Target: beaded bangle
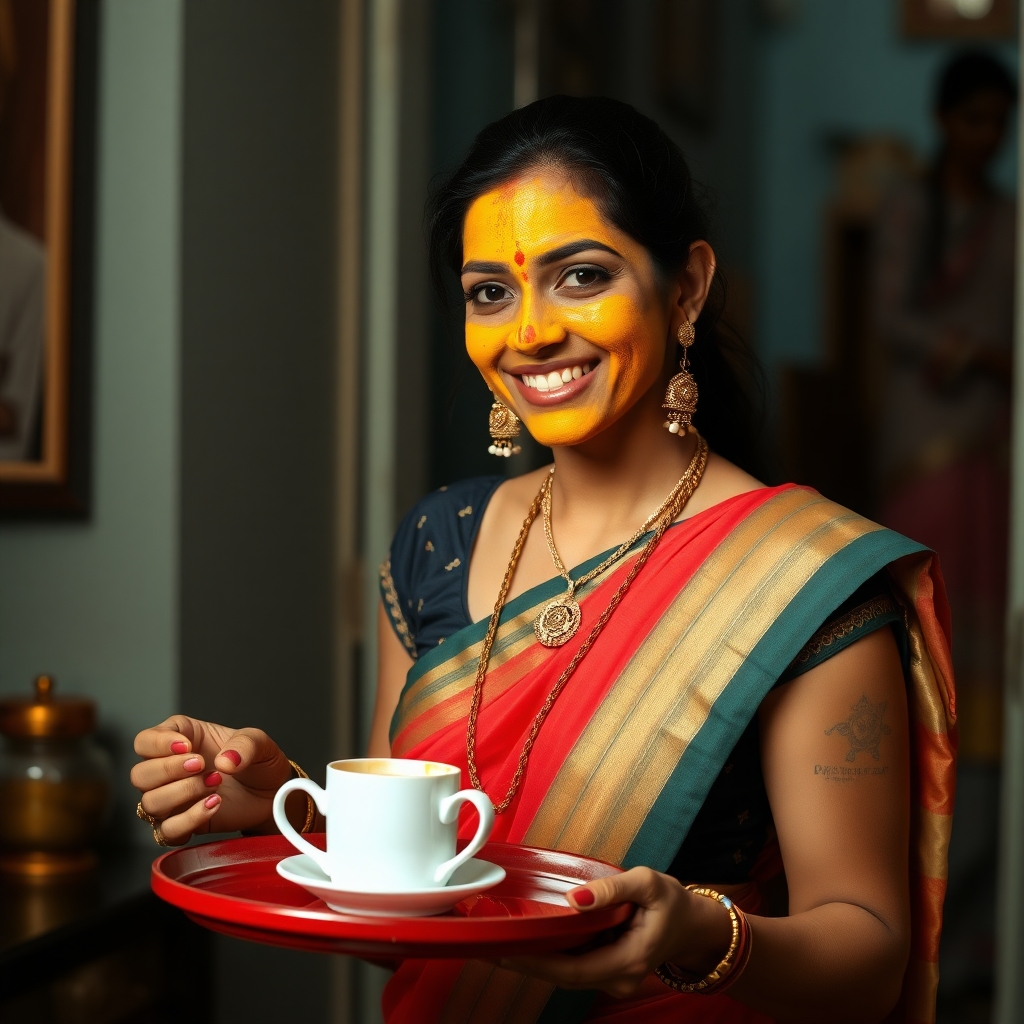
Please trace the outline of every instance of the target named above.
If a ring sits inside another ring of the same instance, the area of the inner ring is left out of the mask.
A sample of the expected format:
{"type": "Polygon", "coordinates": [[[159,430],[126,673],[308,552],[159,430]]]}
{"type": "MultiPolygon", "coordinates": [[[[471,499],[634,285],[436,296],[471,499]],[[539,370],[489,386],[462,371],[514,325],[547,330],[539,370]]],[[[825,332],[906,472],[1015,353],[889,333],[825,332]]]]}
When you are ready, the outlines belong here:
{"type": "MultiPolygon", "coordinates": [[[[312,797],[305,793],[307,801],[307,812],[305,821],[301,830],[302,835],[310,832],[315,822],[316,812],[316,806],[312,797]]],[[[308,774],[297,764],[293,761],[289,759],[289,763],[299,777],[305,779],[309,779],[308,774]]]]}
{"type": "Polygon", "coordinates": [[[721,903],[729,913],[732,926],[730,943],[725,955],[718,965],[705,977],[695,981],[688,981],[685,974],[671,962],[666,962],[653,969],[656,976],[669,987],[678,992],[690,994],[717,994],[734,982],[748,962],[751,948],[751,934],[746,918],[730,898],[708,888],[690,885],[685,888],[698,895],[713,899],[721,903]]]}

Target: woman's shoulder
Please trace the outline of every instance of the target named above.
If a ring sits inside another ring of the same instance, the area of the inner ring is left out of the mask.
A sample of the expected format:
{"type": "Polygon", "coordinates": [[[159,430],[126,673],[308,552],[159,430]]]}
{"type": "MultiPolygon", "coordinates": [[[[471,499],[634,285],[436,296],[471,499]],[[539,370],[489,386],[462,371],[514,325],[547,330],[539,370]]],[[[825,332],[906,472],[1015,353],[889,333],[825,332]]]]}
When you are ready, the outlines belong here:
{"type": "Polygon", "coordinates": [[[465,478],[440,487],[428,493],[416,501],[403,518],[403,525],[407,523],[418,524],[419,528],[433,516],[447,516],[452,513],[457,519],[464,519],[471,515],[476,515],[497,488],[506,478],[494,475],[465,478]]]}
{"type": "Polygon", "coordinates": [[[404,565],[410,569],[418,561],[417,556],[440,549],[454,552],[450,558],[462,558],[476,531],[484,509],[495,491],[505,478],[500,476],[482,476],[463,479],[441,487],[420,498],[406,513],[395,532],[389,557],[393,564],[404,565]]]}
{"type": "Polygon", "coordinates": [[[389,552],[379,570],[381,594],[392,624],[405,647],[414,658],[424,649],[437,642],[437,635],[444,636],[462,626],[463,609],[462,594],[463,576],[479,521],[490,497],[505,478],[499,475],[464,479],[436,489],[418,500],[406,514],[395,532],[389,552]]]}
{"type": "Polygon", "coordinates": [[[707,465],[699,485],[681,514],[680,519],[686,519],[735,499],[754,495],[758,492],[770,490],[765,484],[723,457],[712,452],[709,456],[707,465]]]}

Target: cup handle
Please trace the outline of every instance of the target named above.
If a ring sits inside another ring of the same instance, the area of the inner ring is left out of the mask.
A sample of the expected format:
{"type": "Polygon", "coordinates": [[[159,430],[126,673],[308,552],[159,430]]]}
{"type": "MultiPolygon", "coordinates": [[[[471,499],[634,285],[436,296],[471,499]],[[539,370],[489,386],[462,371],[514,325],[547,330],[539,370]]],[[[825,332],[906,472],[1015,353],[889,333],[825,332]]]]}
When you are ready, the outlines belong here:
{"type": "Polygon", "coordinates": [[[287,817],[285,810],[285,800],[291,792],[299,790],[313,798],[320,813],[326,816],[326,792],[312,780],[300,778],[287,781],[278,790],[273,801],[273,818],[282,835],[297,849],[311,858],[329,878],[327,854],[316,848],[297,832],[287,817]]]}
{"type": "Polygon", "coordinates": [[[459,806],[466,801],[471,802],[479,813],[479,822],[476,834],[469,844],[454,857],[438,866],[434,876],[435,884],[446,885],[457,868],[475,856],[488,840],[494,824],[494,810],[490,799],[483,793],[475,789],[466,789],[441,800],[439,805],[440,819],[443,824],[450,824],[457,819],[459,806]]]}

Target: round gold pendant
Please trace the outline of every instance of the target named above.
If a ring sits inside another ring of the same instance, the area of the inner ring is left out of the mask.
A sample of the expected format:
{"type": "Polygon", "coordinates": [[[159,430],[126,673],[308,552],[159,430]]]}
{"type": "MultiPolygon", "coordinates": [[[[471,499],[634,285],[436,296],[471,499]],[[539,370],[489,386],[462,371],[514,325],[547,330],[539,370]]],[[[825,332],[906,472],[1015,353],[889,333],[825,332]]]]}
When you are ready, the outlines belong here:
{"type": "Polygon", "coordinates": [[[545,607],[534,622],[535,633],[540,643],[547,647],[560,647],[569,641],[578,630],[581,620],[581,611],[577,602],[569,596],[554,599],[545,607]]]}

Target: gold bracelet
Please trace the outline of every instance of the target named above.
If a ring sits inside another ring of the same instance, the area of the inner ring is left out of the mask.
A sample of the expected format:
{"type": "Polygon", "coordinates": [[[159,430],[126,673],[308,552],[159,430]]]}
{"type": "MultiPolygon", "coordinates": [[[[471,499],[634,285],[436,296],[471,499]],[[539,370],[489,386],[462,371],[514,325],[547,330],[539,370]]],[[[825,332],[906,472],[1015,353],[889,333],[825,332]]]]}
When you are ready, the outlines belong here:
{"type": "MultiPolygon", "coordinates": [[[[307,801],[307,812],[305,821],[301,831],[302,835],[310,832],[315,822],[316,812],[316,806],[314,800],[309,794],[305,794],[307,801]]],[[[289,758],[288,762],[300,778],[309,779],[308,774],[297,764],[289,758]]]]}
{"type": "Polygon", "coordinates": [[[663,983],[677,992],[712,994],[711,990],[717,991],[724,987],[726,982],[734,980],[731,976],[738,963],[742,966],[746,965],[746,956],[736,957],[737,949],[742,945],[745,954],[749,945],[749,927],[741,911],[736,907],[731,899],[709,888],[689,885],[687,889],[695,894],[714,899],[722,904],[731,916],[732,932],[729,947],[723,959],[708,975],[696,981],[687,981],[682,971],[671,962],[666,962],[654,968],[654,973],[663,983]]]}

